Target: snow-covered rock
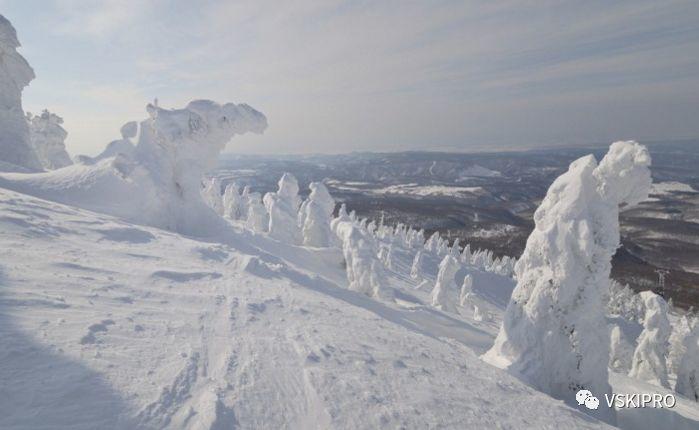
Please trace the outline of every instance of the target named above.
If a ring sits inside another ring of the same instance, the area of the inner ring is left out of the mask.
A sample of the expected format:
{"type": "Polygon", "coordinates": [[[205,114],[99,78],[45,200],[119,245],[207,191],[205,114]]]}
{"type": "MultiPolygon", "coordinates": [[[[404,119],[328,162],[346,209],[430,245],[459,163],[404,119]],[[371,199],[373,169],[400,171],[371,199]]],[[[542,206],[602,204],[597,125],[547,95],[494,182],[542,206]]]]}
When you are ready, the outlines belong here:
{"type": "MultiPolygon", "coordinates": [[[[569,170],[554,181],[534,216],[535,228],[528,239],[524,253],[516,265],[517,286],[508,305],[501,328],[494,345],[484,357],[486,361],[517,374],[539,389],[575,406],[575,392],[584,387],[599,396],[612,392],[608,382],[609,338],[605,317],[612,257],[619,245],[619,205],[633,205],[644,199],[650,187],[650,157],[645,147],[633,142],[614,142],[599,166],[592,155],[580,158],[571,164],[569,170]]],[[[614,423],[613,410],[600,408],[590,414],[614,423]]]]}
{"type": "Polygon", "coordinates": [[[17,50],[20,45],[14,27],[4,16],[0,15],[0,161],[12,165],[18,166],[20,172],[23,168],[32,171],[42,171],[42,165],[31,144],[29,129],[22,106],[21,94],[23,89],[35,77],[33,69],[17,50]]]}
{"type": "Polygon", "coordinates": [[[31,145],[43,168],[47,170],[52,170],[70,165],[72,164],[72,160],[66,150],[64,142],[67,136],[67,132],[62,128],[63,119],[57,115],[52,113],[45,109],[41,114],[35,116],[28,112],[26,116],[29,125],[31,145]]]}

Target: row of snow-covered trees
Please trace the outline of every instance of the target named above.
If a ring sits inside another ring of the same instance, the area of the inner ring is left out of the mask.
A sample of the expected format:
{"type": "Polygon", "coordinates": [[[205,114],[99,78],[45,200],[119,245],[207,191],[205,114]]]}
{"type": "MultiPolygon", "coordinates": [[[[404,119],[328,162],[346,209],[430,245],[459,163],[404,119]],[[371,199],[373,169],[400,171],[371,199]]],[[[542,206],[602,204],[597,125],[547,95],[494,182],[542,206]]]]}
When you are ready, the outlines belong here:
{"type": "Polygon", "coordinates": [[[205,183],[202,193],[207,204],[223,217],[244,222],[253,231],[266,233],[270,236],[285,243],[315,247],[338,247],[342,250],[350,289],[378,298],[391,298],[384,271],[389,270],[412,278],[421,288],[432,284],[432,305],[446,311],[455,311],[457,305],[464,305],[471,290],[472,278],[466,275],[458,288],[454,276],[463,268],[469,267],[506,276],[512,276],[515,260],[509,257],[496,258],[490,250],[472,250],[468,244],[462,249],[457,238],[451,246],[437,231],[426,240],[424,232],[401,224],[394,226],[357,217],[355,212],[348,213],[344,204],[339,209],[337,217],[333,217],[335,202],[322,182],[313,182],[309,185],[310,193],[306,200],[300,199],[298,181],[287,172],[279,181],[277,191],[261,195],[245,187],[241,191],[235,183],[227,184],[223,191],[220,179],[214,178],[205,183]]]}
{"type": "Polygon", "coordinates": [[[682,315],[671,314],[671,308],[662,297],[650,291],[646,291],[636,294],[629,287],[612,282],[608,311],[617,323],[612,326],[610,348],[609,367],[615,371],[666,388],[671,388],[670,376],[675,375],[675,392],[695,401],[699,401],[699,318],[693,311],[682,315]]]}

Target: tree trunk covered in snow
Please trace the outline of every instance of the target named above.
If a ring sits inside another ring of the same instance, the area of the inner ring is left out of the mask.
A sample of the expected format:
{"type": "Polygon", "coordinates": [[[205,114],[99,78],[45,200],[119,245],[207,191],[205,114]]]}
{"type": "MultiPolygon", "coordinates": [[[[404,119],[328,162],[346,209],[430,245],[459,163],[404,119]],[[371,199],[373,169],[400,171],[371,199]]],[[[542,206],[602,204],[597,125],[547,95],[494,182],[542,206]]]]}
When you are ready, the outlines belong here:
{"type": "MultiPolygon", "coordinates": [[[[619,245],[619,206],[636,204],[647,196],[651,181],[649,168],[650,158],[646,148],[634,142],[615,142],[599,165],[591,154],[571,163],[568,171],[555,180],[534,216],[535,227],[515,268],[518,283],[509,302],[500,331],[491,350],[484,355],[485,360],[518,375],[539,389],[576,406],[575,393],[583,387],[599,397],[611,391],[608,381],[609,333],[606,323],[604,298],[608,295],[611,259],[619,245]]],[[[615,421],[613,411],[605,407],[590,413],[609,422],[615,421]]]]}

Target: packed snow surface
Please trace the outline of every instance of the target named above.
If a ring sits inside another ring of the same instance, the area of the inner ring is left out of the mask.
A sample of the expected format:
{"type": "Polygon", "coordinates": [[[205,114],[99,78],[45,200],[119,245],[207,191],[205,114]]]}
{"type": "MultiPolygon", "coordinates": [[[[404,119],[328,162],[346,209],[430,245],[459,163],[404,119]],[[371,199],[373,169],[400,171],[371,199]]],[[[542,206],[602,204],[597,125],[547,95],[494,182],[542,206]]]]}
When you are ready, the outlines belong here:
{"type": "MultiPolygon", "coordinates": [[[[410,306],[384,303],[347,289],[344,271],[329,252],[282,244],[231,225],[218,243],[198,241],[157,229],[0,189],[0,344],[0,376],[4,393],[0,398],[0,427],[5,428],[211,428],[437,428],[548,427],[601,428],[600,424],[477,359],[491,342],[494,326],[435,311],[426,304],[429,295],[405,289],[401,294],[410,306]]],[[[391,288],[402,288],[392,275],[391,288]]]]}

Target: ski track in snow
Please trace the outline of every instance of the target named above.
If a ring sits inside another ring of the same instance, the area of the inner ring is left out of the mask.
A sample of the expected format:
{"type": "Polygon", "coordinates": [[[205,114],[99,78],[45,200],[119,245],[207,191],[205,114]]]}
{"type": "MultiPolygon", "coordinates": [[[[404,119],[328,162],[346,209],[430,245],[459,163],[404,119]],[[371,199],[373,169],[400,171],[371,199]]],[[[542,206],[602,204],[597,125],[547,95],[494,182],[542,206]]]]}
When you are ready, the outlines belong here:
{"type": "MultiPolygon", "coordinates": [[[[0,428],[104,429],[170,428],[174,429],[289,428],[557,428],[602,428],[606,426],[529,387],[505,373],[482,362],[477,356],[489,348],[497,329],[507,282],[480,296],[481,306],[496,316],[491,323],[472,321],[470,309],[461,309],[462,315],[445,314],[428,306],[430,292],[415,290],[415,283],[392,273],[389,280],[399,304],[380,302],[346,289],[344,274],[334,253],[286,245],[232,226],[219,243],[201,241],[0,189],[0,384],[0,428]]],[[[477,294],[481,278],[497,284],[495,275],[474,273],[477,294]]],[[[408,271],[410,261],[398,258],[397,265],[408,271]]]]}

